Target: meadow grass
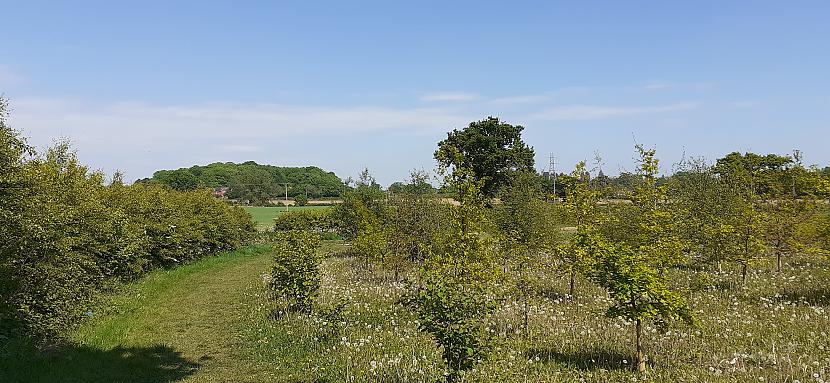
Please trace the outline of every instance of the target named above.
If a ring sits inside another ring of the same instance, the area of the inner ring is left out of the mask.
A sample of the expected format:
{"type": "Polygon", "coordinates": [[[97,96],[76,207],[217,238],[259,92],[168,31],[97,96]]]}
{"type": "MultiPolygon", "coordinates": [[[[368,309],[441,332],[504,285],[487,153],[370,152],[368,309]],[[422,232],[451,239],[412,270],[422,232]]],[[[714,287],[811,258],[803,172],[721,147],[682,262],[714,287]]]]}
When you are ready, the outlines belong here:
{"type": "MultiPolygon", "coordinates": [[[[106,299],[90,320],[72,334],[70,343],[41,353],[18,343],[0,362],[0,382],[434,382],[443,376],[442,360],[430,337],[418,330],[418,321],[399,301],[409,286],[378,267],[363,271],[362,260],[335,252],[345,248],[341,241],[326,241],[321,251],[325,254],[320,305],[347,300],[342,316],[335,325],[315,315],[284,313],[265,291],[272,256],[268,245],[252,247],[170,270],[155,272],[106,299]]],[[[575,297],[567,297],[567,279],[544,267],[537,270],[534,296],[530,306],[530,332],[522,331],[521,303],[508,297],[489,322],[494,341],[491,355],[463,378],[469,382],[599,382],[616,381],[697,382],[820,382],[830,378],[830,286],[830,262],[821,258],[793,257],[780,274],[769,264],[751,271],[746,286],[741,286],[739,270],[726,264],[722,271],[673,269],[671,279],[689,301],[701,325],[668,327],[647,326],[645,343],[651,369],[644,376],[633,371],[633,324],[603,316],[610,302],[604,291],[580,279],[575,297]]],[[[416,272],[409,270],[402,278],[413,280],[416,272]]]]}
{"type": "MultiPolygon", "coordinates": [[[[246,206],[244,208],[252,217],[258,230],[265,231],[273,229],[275,218],[286,211],[286,207],[268,207],[246,206]]],[[[287,211],[291,211],[315,209],[327,209],[332,207],[330,206],[289,206],[287,211]]]]}
{"type": "MultiPolygon", "coordinates": [[[[750,273],[746,286],[741,286],[738,268],[724,267],[723,272],[708,271],[706,279],[687,269],[672,270],[672,278],[687,298],[700,323],[697,327],[682,325],[664,328],[651,324],[645,327],[649,372],[643,376],[631,370],[635,362],[632,323],[603,316],[611,302],[604,291],[583,280],[578,285],[576,298],[567,296],[567,278],[543,269],[538,270],[536,292],[530,307],[530,332],[523,332],[521,302],[509,298],[489,321],[494,343],[491,356],[463,378],[470,382],[597,382],[620,381],[691,382],[818,382],[830,378],[830,316],[826,310],[830,302],[830,290],[826,283],[830,274],[830,261],[807,257],[793,259],[788,268],[779,275],[769,265],[750,273]]],[[[418,331],[418,320],[399,303],[407,284],[392,280],[390,273],[362,271],[358,259],[333,257],[325,260],[322,301],[348,300],[340,333],[331,335],[322,319],[306,315],[268,316],[280,307],[262,299],[250,333],[253,354],[288,381],[385,382],[436,382],[444,373],[439,353],[428,336],[418,331]]]]}

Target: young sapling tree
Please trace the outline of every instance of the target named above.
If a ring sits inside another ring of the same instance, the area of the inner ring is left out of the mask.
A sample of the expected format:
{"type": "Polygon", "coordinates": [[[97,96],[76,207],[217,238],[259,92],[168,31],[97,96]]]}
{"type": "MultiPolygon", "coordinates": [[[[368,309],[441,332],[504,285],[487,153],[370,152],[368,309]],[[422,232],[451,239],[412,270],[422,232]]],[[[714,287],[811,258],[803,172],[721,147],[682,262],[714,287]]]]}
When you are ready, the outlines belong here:
{"type": "MultiPolygon", "coordinates": [[[[491,281],[498,276],[498,270],[494,266],[492,241],[483,235],[482,224],[486,219],[484,213],[484,200],[481,190],[482,181],[474,178],[473,173],[462,166],[454,169],[445,179],[458,191],[457,198],[460,204],[451,208],[451,219],[446,234],[436,240],[430,248],[420,272],[420,284],[410,295],[407,301],[418,317],[421,330],[430,334],[442,351],[442,357],[448,370],[446,377],[448,382],[459,381],[463,372],[472,368],[480,360],[487,356],[489,349],[489,335],[486,321],[496,308],[491,281]]],[[[458,156],[456,164],[464,164],[458,156]]]]}

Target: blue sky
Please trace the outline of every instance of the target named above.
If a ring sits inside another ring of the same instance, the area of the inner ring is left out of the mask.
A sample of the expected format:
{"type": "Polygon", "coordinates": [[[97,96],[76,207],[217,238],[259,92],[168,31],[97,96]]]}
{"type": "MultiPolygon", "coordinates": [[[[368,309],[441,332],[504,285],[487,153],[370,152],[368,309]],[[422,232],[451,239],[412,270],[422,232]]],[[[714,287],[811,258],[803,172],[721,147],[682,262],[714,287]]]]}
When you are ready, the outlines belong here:
{"type": "Polygon", "coordinates": [[[785,153],[801,149],[808,164],[830,165],[830,3],[825,1],[665,2],[644,1],[570,2],[357,2],[204,2],[82,2],[0,1],[4,34],[0,56],[0,91],[13,105],[11,120],[37,147],[46,147],[57,137],[70,137],[83,161],[106,172],[125,171],[128,180],[150,176],[154,170],[223,161],[253,161],[286,166],[317,165],[346,178],[368,167],[383,185],[406,178],[410,169],[433,169],[432,151],[446,132],[491,115],[525,126],[525,141],[537,150],[537,168],[546,168],[551,151],[565,172],[577,161],[601,154],[606,174],[633,168],[634,141],[657,148],[665,171],[684,154],[715,159],[731,150],[785,153]]]}

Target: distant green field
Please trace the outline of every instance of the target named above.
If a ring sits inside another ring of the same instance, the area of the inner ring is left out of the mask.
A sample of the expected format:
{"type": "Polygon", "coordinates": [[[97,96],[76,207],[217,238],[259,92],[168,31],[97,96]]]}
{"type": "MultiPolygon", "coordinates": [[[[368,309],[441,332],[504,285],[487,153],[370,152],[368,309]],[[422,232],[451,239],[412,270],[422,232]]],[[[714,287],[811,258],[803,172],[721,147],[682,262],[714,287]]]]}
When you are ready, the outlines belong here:
{"type": "MultiPolygon", "coordinates": [[[[244,208],[253,218],[258,230],[267,230],[273,228],[273,219],[286,211],[286,207],[250,207],[246,206],[244,208]]],[[[327,209],[331,206],[301,206],[293,207],[288,207],[288,211],[292,211],[312,209],[327,209]]]]}

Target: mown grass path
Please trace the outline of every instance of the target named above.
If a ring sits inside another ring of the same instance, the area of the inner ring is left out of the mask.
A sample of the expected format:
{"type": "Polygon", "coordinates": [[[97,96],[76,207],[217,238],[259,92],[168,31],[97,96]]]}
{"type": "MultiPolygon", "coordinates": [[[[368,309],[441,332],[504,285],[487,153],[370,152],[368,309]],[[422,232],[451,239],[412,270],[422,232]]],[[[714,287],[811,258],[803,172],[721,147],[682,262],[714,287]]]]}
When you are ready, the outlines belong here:
{"type": "Polygon", "coordinates": [[[262,274],[267,273],[270,261],[269,246],[258,246],[208,259],[170,270],[154,272],[110,298],[102,306],[107,308],[93,314],[94,318],[73,334],[71,346],[64,346],[43,354],[21,347],[14,356],[0,362],[0,381],[29,382],[244,382],[262,381],[264,372],[246,351],[244,327],[250,312],[249,301],[245,299],[253,289],[262,290],[262,274]]]}

